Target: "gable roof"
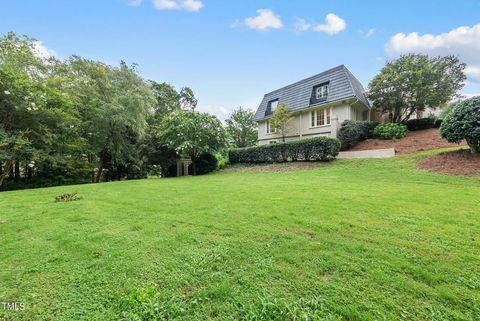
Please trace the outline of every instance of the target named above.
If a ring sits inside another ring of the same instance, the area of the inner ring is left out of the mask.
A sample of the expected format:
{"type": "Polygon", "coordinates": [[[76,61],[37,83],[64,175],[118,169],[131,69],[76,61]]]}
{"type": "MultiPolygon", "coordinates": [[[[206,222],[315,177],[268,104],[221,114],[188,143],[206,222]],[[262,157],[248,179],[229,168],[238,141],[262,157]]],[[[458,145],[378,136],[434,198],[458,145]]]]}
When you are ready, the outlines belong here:
{"type": "Polygon", "coordinates": [[[366,106],[370,109],[370,105],[365,96],[365,91],[362,85],[344,65],[340,65],[331,69],[281,88],[266,94],[256,112],[254,120],[258,121],[270,116],[266,114],[268,107],[270,101],[278,99],[280,103],[284,103],[288,105],[293,112],[308,108],[313,105],[317,105],[326,104],[331,102],[348,98],[357,98],[366,106]],[[318,85],[329,82],[329,93],[327,99],[319,103],[312,103],[311,101],[313,88],[318,85]]]}

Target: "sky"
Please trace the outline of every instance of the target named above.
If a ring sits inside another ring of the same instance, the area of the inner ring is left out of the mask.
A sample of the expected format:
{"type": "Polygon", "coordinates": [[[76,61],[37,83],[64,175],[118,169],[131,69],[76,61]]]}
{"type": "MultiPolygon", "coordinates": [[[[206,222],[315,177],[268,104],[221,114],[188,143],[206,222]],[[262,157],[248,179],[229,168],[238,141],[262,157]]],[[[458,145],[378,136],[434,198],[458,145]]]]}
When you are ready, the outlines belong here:
{"type": "Polygon", "coordinates": [[[146,79],[170,83],[178,89],[187,85],[193,89],[199,101],[198,109],[214,114],[224,120],[235,107],[241,106],[255,110],[266,93],[344,63],[365,87],[387,62],[404,53],[419,52],[434,55],[456,54],[467,66],[467,83],[462,92],[465,96],[480,95],[480,0],[435,1],[425,0],[379,1],[301,0],[45,0],[1,0],[0,35],[11,31],[38,39],[38,51],[43,55],[53,55],[63,60],[73,54],[115,65],[122,61],[138,64],[141,75],[146,79]]]}

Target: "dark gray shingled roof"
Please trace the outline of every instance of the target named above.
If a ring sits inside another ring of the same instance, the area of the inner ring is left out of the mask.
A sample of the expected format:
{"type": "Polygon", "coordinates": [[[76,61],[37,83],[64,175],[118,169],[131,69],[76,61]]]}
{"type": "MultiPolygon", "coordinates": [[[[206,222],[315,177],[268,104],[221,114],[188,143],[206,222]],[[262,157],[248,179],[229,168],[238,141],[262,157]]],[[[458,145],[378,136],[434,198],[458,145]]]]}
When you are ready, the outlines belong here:
{"type": "Polygon", "coordinates": [[[292,111],[297,111],[308,108],[313,105],[320,105],[317,103],[311,104],[311,98],[313,87],[329,81],[329,93],[327,99],[319,104],[325,104],[330,102],[344,99],[354,97],[358,98],[365,106],[370,107],[369,103],[365,96],[365,91],[362,85],[344,65],[341,65],[305,79],[266,94],[257,110],[254,119],[257,121],[264,119],[267,108],[270,101],[278,99],[280,103],[284,103],[288,105],[292,111]]]}

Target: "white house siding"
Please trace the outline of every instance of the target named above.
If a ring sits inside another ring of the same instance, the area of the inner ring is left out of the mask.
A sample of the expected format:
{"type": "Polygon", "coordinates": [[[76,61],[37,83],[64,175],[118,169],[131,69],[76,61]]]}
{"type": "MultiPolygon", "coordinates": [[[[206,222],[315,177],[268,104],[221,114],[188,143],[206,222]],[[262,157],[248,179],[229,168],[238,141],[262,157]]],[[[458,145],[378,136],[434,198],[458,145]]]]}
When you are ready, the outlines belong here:
{"type": "MultiPolygon", "coordinates": [[[[286,141],[319,136],[335,137],[340,124],[344,121],[351,118],[351,106],[347,104],[332,106],[331,117],[331,124],[329,125],[317,127],[311,127],[311,116],[310,112],[316,110],[324,109],[326,107],[321,107],[317,109],[314,108],[307,111],[296,113],[289,124],[286,141]]],[[[258,123],[258,138],[259,145],[268,144],[272,142],[281,142],[281,138],[278,133],[268,134],[266,132],[266,121],[262,121],[258,123]]]]}

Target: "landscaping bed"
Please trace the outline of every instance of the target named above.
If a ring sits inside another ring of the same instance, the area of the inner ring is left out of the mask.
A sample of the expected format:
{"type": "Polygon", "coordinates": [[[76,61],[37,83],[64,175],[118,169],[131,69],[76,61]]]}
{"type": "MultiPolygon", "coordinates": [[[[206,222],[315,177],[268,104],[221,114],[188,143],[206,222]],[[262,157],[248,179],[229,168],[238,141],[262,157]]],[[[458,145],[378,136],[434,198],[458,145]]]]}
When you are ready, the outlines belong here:
{"type": "Polygon", "coordinates": [[[457,175],[480,176],[480,155],[471,153],[468,149],[454,151],[441,153],[427,159],[419,163],[417,168],[429,170],[436,172],[453,175],[457,175]]]}
{"type": "MultiPolygon", "coordinates": [[[[439,130],[435,128],[430,129],[408,132],[406,137],[401,139],[395,140],[368,139],[359,143],[354,147],[349,150],[351,151],[370,150],[377,149],[394,148],[397,154],[405,154],[434,149],[459,146],[459,145],[450,143],[440,137],[439,130]]],[[[461,145],[465,145],[463,142],[461,145]]]]}

